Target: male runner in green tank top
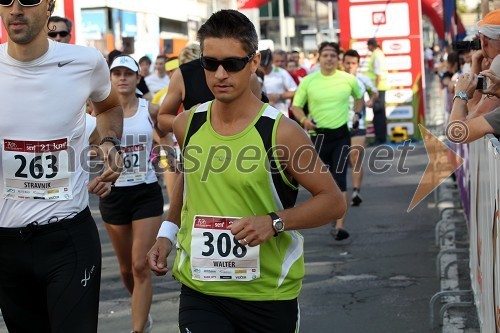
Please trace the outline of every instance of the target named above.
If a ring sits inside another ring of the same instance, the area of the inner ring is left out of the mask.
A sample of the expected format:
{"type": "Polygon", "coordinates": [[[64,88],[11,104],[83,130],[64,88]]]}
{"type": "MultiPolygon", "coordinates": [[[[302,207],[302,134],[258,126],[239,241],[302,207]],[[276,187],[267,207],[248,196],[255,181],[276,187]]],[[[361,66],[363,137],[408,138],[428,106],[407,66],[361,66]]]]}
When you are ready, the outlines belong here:
{"type": "Polygon", "coordinates": [[[216,100],[201,105],[196,109],[180,114],[174,122],[174,132],[183,151],[183,176],[174,190],[174,197],[168,217],[159,232],[157,242],[148,254],[149,266],[159,276],[167,273],[166,258],[175,243],[177,254],[173,270],[174,277],[182,283],[179,312],[179,332],[261,332],[290,333],[298,331],[299,313],[297,298],[300,291],[304,274],[303,239],[297,230],[320,226],[344,214],[346,207],[342,194],[316,153],[309,138],[297,124],[283,116],[281,112],[260,101],[250,90],[249,79],[259,66],[258,39],[253,25],[245,15],[233,10],[223,10],[214,14],[198,31],[202,52],[201,62],[205,70],[207,83],[216,100]],[[312,193],[312,197],[295,207],[295,202],[299,184],[312,193]]]}

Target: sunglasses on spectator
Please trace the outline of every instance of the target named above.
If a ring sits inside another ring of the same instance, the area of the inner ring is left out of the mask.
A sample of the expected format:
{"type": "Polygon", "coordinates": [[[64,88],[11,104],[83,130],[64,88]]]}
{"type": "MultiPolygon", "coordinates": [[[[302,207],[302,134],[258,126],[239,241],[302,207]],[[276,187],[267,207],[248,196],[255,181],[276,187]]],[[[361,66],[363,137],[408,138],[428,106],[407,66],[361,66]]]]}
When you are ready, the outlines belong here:
{"type": "Polygon", "coordinates": [[[242,70],[247,64],[255,55],[255,52],[245,57],[239,58],[233,57],[235,58],[228,58],[220,60],[214,58],[208,57],[201,55],[200,59],[202,67],[208,71],[215,72],[222,64],[222,66],[226,72],[237,72],[242,70]]]}
{"type": "Polygon", "coordinates": [[[58,35],[63,38],[68,36],[69,34],[69,32],[67,31],[49,31],[48,34],[49,37],[54,38],[58,35]]]}
{"type": "MultiPolygon", "coordinates": [[[[36,6],[42,3],[43,0],[18,0],[19,3],[23,6],[27,7],[36,6]]],[[[16,0],[0,0],[0,6],[11,6],[14,2],[16,0]]]]}

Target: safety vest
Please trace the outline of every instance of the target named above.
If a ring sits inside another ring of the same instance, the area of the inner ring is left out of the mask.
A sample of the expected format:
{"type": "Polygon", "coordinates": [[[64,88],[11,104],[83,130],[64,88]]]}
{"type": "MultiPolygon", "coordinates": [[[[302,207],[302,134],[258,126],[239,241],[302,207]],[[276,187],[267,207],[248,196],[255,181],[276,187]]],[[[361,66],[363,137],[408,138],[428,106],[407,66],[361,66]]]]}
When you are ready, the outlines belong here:
{"type": "Polygon", "coordinates": [[[381,78],[379,84],[375,87],[380,91],[385,91],[390,89],[391,87],[389,84],[387,77],[388,75],[385,64],[385,56],[383,52],[378,48],[372,52],[368,66],[368,70],[366,74],[372,81],[375,86],[376,82],[376,76],[374,72],[374,65],[375,59],[379,58],[382,65],[382,71],[381,78]]]}

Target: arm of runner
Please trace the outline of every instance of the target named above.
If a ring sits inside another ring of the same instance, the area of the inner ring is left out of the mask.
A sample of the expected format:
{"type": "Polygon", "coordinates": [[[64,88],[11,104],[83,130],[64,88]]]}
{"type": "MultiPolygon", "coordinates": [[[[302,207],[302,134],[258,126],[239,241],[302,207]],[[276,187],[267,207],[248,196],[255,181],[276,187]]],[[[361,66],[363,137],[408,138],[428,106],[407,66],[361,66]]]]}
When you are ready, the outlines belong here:
{"type": "Polygon", "coordinates": [[[353,111],[356,113],[361,113],[363,109],[364,103],[364,102],[363,98],[359,98],[354,100],[353,111]]]}
{"type": "MultiPolygon", "coordinates": [[[[116,94],[112,88],[107,98],[99,102],[93,102],[94,108],[94,112],[96,116],[96,128],[100,138],[104,138],[108,137],[121,139],[123,127],[123,112],[116,94]]],[[[100,181],[109,182],[114,182],[119,176],[121,172],[123,162],[122,157],[116,150],[112,142],[105,142],[100,145],[105,163],[105,168],[101,176],[98,177],[100,181]]]]}
{"type": "MultiPolygon", "coordinates": [[[[312,194],[311,198],[295,207],[275,212],[284,222],[285,230],[294,230],[310,228],[321,226],[341,217],[345,214],[347,205],[344,197],[330,173],[319,157],[307,134],[294,122],[287,118],[282,117],[278,126],[277,137],[277,145],[284,148],[280,159],[286,174],[295,179],[312,194]]],[[[270,215],[245,217],[233,223],[229,228],[237,240],[245,240],[251,247],[261,244],[272,237],[275,233],[270,215]]]]}
{"type": "MultiPolygon", "coordinates": [[[[164,275],[168,272],[167,263],[167,258],[171,251],[174,244],[167,238],[159,235],[156,242],[147,254],[147,260],[150,268],[156,276],[164,275]]],[[[181,174],[178,179],[173,191],[173,195],[172,200],[167,218],[168,223],[175,223],[180,229],[181,221],[181,212],[183,201],[183,192],[184,188],[183,177],[181,174]]],[[[173,125],[175,136],[181,138],[177,140],[182,148],[185,131],[189,118],[190,111],[183,113],[176,118],[173,125]]]]}
{"type": "Polygon", "coordinates": [[[301,108],[297,106],[292,106],[292,112],[295,118],[299,120],[300,125],[306,130],[313,130],[317,127],[313,120],[308,118],[305,114],[302,108],[301,108]]]}
{"type": "MultiPolygon", "coordinates": [[[[147,261],[150,268],[156,276],[165,275],[168,271],[168,267],[167,258],[175,244],[173,244],[169,238],[159,235],[158,235],[155,243],[147,254],[147,261]]],[[[177,178],[177,181],[173,191],[172,201],[170,204],[169,212],[165,222],[166,224],[173,223],[179,227],[180,227],[180,219],[182,204],[183,182],[183,177],[182,175],[177,178]]],[[[174,226],[170,226],[169,227],[174,228],[174,226]]]]}
{"type": "Polygon", "coordinates": [[[184,82],[181,70],[180,69],[175,71],[171,78],[167,94],[160,108],[158,116],[158,127],[165,133],[172,132],[173,121],[177,115],[177,111],[181,105],[184,98],[184,82]]]}
{"type": "Polygon", "coordinates": [[[157,105],[152,103],[149,103],[148,109],[150,117],[154,124],[154,129],[159,137],[163,137],[166,133],[160,130],[158,122],[158,118],[160,106],[157,105]]]}
{"type": "Polygon", "coordinates": [[[176,149],[174,148],[173,133],[171,132],[159,138],[159,143],[164,151],[166,155],[167,168],[168,168],[166,171],[174,172],[177,171],[177,164],[178,166],[177,160],[176,149]]]}

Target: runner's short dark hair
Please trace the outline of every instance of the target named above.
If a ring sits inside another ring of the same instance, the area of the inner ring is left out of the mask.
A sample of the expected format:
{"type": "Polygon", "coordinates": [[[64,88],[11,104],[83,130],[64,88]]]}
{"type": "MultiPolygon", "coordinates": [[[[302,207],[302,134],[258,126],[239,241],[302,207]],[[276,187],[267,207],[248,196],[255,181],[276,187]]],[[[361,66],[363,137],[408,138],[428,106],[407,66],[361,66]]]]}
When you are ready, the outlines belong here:
{"type": "Polygon", "coordinates": [[[347,50],[344,54],[344,58],[345,60],[345,56],[349,56],[357,58],[359,64],[360,57],[359,53],[355,50],[354,49],[351,49],[347,50]]]}
{"type": "Polygon", "coordinates": [[[235,10],[231,10],[221,10],[215,13],[202,25],[198,31],[198,40],[199,40],[202,52],[203,52],[204,40],[208,38],[232,38],[241,42],[244,49],[248,54],[254,54],[258,49],[258,37],[254,26],[250,20],[243,14],[235,10]]]}
{"type": "Polygon", "coordinates": [[[336,52],[338,56],[340,53],[340,48],[338,44],[334,42],[323,42],[319,45],[318,50],[320,56],[324,48],[328,47],[333,48],[336,52]]]}
{"type": "Polygon", "coordinates": [[[146,62],[150,65],[152,64],[152,60],[146,55],[144,56],[139,59],[139,63],[146,62]]]}

